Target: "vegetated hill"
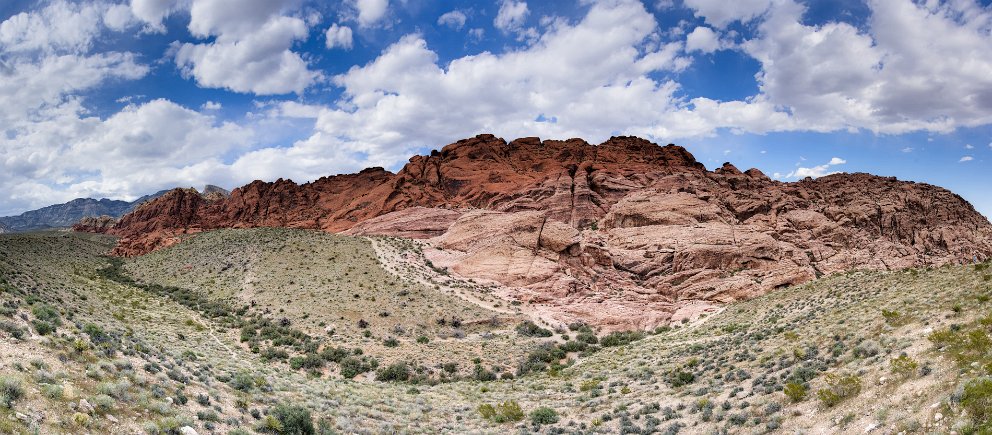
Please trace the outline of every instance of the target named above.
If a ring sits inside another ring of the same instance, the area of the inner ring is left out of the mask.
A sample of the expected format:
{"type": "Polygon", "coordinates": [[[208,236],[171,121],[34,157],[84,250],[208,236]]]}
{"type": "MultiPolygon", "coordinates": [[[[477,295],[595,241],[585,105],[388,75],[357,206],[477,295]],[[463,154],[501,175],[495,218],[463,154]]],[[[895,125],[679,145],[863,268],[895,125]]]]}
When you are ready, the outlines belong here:
{"type": "Polygon", "coordinates": [[[118,218],[129,212],[139,205],[165,194],[168,191],[162,191],[155,194],[144,196],[134,201],[126,201],[105,199],[78,198],[66,203],[53,205],[26,212],[16,216],[0,217],[0,227],[6,227],[7,232],[44,230],[43,229],[68,227],[87,217],[108,216],[118,218]]]}
{"type": "MultiPolygon", "coordinates": [[[[580,324],[545,338],[524,336],[535,328],[496,329],[489,340],[545,341],[520,358],[501,346],[491,350],[516,376],[498,379],[486,375],[491,366],[440,380],[438,373],[447,373],[434,343],[458,338],[431,338],[428,344],[400,339],[407,359],[422,355],[422,363],[384,363],[374,369],[363,368],[378,356],[379,331],[357,346],[363,353],[339,345],[336,337],[299,335],[294,322],[282,327],[278,308],[266,315],[241,306],[211,303],[238,289],[237,268],[183,250],[165,250],[143,259],[116,260],[101,256],[114,241],[101,235],[51,233],[0,235],[0,381],[3,403],[0,407],[0,431],[7,433],[177,433],[183,426],[200,433],[270,433],[317,426],[325,433],[496,433],[519,432],[548,433],[981,433],[992,429],[987,405],[992,398],[992,336],[988,327],[992,279],[988,264],[894,271],[858,271],[834,275],[727,306],[703,318],[644,333],[594,334],[580,324]],[[198,279],[187,291],[150,282],[182,277],[198,279]],[[199,261],[197,274],[174,268],[183,258],[199,261]],[[339,372],[346,366],[372,371],[348,381],[339,372]],[[281,359],[278,349],[305,356],[281,359]],[[131,273],[143,275],[140,283],[129,278],[131,273]]],[[[308,280],[314,265],[296,248],[304,241],[326,249],[358,247],[357,258],[369,255],[358,240],[283,230],[236,230],[197,236],[232,242],[262,233],[264,249],[300,261],[293,269],[308,280]]],[[[412,264],[423,260],[409,240],[373,239],[409,256],[412,264]]],[[[470,354],[442,354],[467,368],[475,365],[470,354]]],[[[419,279],[419,273],[400,267],[395,279],[419,279]]],[[[343,253],[329,264],[336,268],[351,264],[343,253]]],[[[376,299],[390,309],[403,300],[376,299]]],[[[451,278],[425,264],[439,281],[451,278]]],[[[408,303],[412,316],[427,305],[408,303]]]]}
{"type": "Polygon", "coordinates": [[[326,177],[301,186],[287,179],[269,183],[258,181],[234,190],[228,199],[209,200],[193,190],[175,190],[125,216],[109,233],[120,236],[115,255],[137,255],[177,243],[183,235],[211,229],[268,226],[317,229],[361,235],[392,235],[432,239],[425,253],[436,265],[464,277],[495,281],[516,289],[513,299],[543,302],[561,325],[577,320],[618,329],[646,329],[717,308],[720,304],[756,296],[781,287],[806,282],[824,274],[861,268],[888,269],[982,260],[992,255],[992,225],[962,198],[940,187],[863,174],[840,174],[788,183],[771,180],[755,168],[742,172],[730,164],[709,172],[687,151],[675,145],[661,146],[635,137],[615,137],[595,147],[579,139],[557,141],[526,138],[508,142],[491,135],[482,135],[446,146],[428,156],[416,156],[396,175],[377,167],[355,174],[326,177]]]}

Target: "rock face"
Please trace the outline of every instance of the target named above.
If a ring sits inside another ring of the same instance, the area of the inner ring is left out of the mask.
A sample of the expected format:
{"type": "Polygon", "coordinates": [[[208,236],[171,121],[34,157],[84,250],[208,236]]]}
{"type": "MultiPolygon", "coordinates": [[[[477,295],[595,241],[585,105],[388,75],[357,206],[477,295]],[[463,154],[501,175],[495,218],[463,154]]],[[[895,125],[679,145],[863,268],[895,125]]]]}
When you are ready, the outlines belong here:
{"type": "Polygon", "coordinates": [[[580,319],[611,329],[648,328],[726,303],[813,279],[819,275],[857,268],[883,269],[986,259],[992,252],[992,226],[963,199],[942,188],[864,174],[839,174],[791,183],[774,182],[755,168],[742,172],[730,164],[709,172],[680,146],[662,146],[635,137],[615,137],[596,147],[578,139],[555,141],[526,138],[508,142],[487,134],[446,146],[428,156],[416,156],[396,175],[375,167],[357,174],[328,177],[301,186],[285,179],[270,183],[257,181],[233,191],[228,198],[205,198],[194,191],[176,190],[133,211],[108,232],[121,236],[116,255],[137,255],[178,242],[185,235],[213,228],[271,226],[310,228],[360,235],[380,234],[429,239],[437,249],[424,250],[433,263],[464,276],[498,281],[516,290],[513,296],[547,305],[562,322],[580,319]]]}
{"type": "Polygon", "coordinates": [[[71,227],[75,231],[97,233],[105,233],[113,227],[117,223],[118,219],[106,215],[98,217],[85,217],[71,227]]]}

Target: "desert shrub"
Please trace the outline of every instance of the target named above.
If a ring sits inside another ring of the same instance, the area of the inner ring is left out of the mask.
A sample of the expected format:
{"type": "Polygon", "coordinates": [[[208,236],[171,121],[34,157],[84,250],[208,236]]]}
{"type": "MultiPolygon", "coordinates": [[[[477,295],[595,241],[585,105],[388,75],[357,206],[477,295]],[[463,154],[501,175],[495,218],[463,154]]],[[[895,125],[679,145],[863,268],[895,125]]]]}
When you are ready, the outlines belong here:
{"type": "Polygon", "coordinates": [[[4,321],[0,323],[0,330],[7,332],[10,336],[14,338],[19,340],[23,339],[24,335],[24,330],[15,324],[11,322],[4,321]]]}
{"type": "Polygon", "coordinates": [[[517,371],[518,376],[531,372],[544,371],[550,364],[556,364],[566,356],[565,352],[555,345],[548,343],[544,343],[528,354],[526,358],[519,365],[517,371]]]}
{"type": "Polygon", "coordinates": [[[58,310],[51,306],[46,304],[42,304],[36,305],[32,308],[32,313],[36,318],[38,320],[57,326],[61,326],[61,319],[58,310]]]}
{"type": "Polygon", "coordinates": [[[891,371],[897,375],[905,378],[913,375],[916,371],[918,367],[918,363],[903,352],[900,356],[891,360],[891,371]]]}
{"type": "Polygon", "coordinates": [[[790,382],[785,385],[783,390],[784,394],[793,402],[798,402],[802,401],[805,397],[807,392],[807,388],[803,384],[794,382],[790,382]]]}
{"type": "Polygon", "coordinates": [[[323,367],[325,360],[320,356],[316,354],[305,354],[307,355],[293,357],[289,359],[290,367],[295,370],[301,369],[318,369],[323,367]]]}
{"type": "Polygon", "coordinates": [[[935,331],[927,337],[941,350],[946,351],[962,368],[976,362],[987,367],[986,369],[992,371],[992,362],[989,357],[992,352],[992,339],[987,331],[988,326],[992,326],[992,315],[979,320],[979,327],[964,328],[958,325],[951,325],[951,327],[935,331]]]}
{"type": "Polygon", "coordinates": [[[977,426],[981,429],[980,433],[985,433],[992,432],[992,399],[992,378],[986,377],[970,380],[964,387],[964,391],[961,397],[961,404],[967,410],[969,415],[977,426]]]}
{"type": "Polygon", "coordinates": [[[558,422],[558,415],[556,411],[549,407],[540,407],[530,412],[530,419],[533,424],[538,426],[546,424],[553,424],[558,422]]]}
{"type": "Polygon", "coordinates": [[[558,347],[565,352],[580,352],[586,350],[589,346],[587,342],[574,340],[570,340],[563,344],[558,347]]]}
{"type": "Polygon", "coordinates": [[[267,385],[267,382],[264,377],[259,376],[255,376],[251,373],[247,371],[240,371],[235,373],[228,382],[231,387],[237,390],[245,392],[250,392],[255,388],[267,385]]]}
{"type": "Polygon", "coordinates": [[[349,356],[345,358],[339,363],[340,367],[340,374],[346,379],[351,379],[359,374],[368,372],[374,369],[378,366],[378,361],[372,358],[370,358],[349,356]]]}
{"type": "Polygon", "coordinates": [[[59,385],[55,384],[42,384],[41,387],[41,391],[44,396],[50,399],[55,400],[59,400],[63,398],[64,392],[63,387],[59,385]]]}
{"type": "Polygon", "coordinates": [[[383,341],[383,345],[386,347],[394,348],[399,346],[399,342],[396,338],[390,337],[383,341]]]}
{"type": "Polygon", "coordinates": [[[343,348],[333,347],[328,346],[321,350],[320,355],[325,360],[337,363],[339,363],[351,354],[348,350],[343,348]]]}
{"type": "Polygon", "coordinates": [[[617,331],[609,334],[600,339],[600,345],[604,347],[609,347],[620,346],[628,344],[641,339],[644,337],[643,332],[637,331],[617,331]]]}
{"type": "Polygon", "coordinates": [[[517,325],[515,329],[519,335],[529,337],[550,337],[553,335],[551,331],[540,327],[531,321],[524,321],[517,325]]]}
{"type": "Polygon", "coordinates": [[[316,433],[311,414],[309,410],[301,406],[285,404],[280,404],[270,410],[269,415],[275,418],[279,423],[281,429],[277,432],[281,435],[312,435],[316,433]]]}
{"type": "Polygon", "coordinates": [[[0,376],[0,406],[6,408],[10,408],[15,402],[23,397],[25,393],[24,389],[20,380],[16,378],[5,376],[0,376]]]}
{"type": "Polygon", "coordinates": [[[52,324],[44,321],[37,320],[32,321],[32,325],[36,331],[40,335],[48,335],[56,331],[56,327],[52,324]]]}
{"type": "Polygon", "coordinates": [[[896,311],[884,309],[882,308],[881,313],[886,323],[892,326],[900,326],[907,323],[908,319],[896,311]]]}
{"type": "Polygon", "coordinates": [[[690,384],[695,381],[695,375],[691,372],[680,369],[676,369],[671,371],[670,371],[666,377],[666,381],[671,387],[676,388],[690,384]]]}
{"type": "Polygon", "coordinates": [[[497,379],[496,373],[486,369],[480,364],[476,364],[473,370],[473,379],[484,382],[493,381],[497,379]]]}
{"type": "Polygon", "coordinates": [[[830,407],[834,406],[844,400],[855,396],[860,393],[862,385],[860,378],[855,375],[845,375],[827,374],[825,377],[827,388],[821,389],[817,392],[819,398],[826,406],[830,407]]]}
{"type": "Polygon", "coordinates": [[[400,382],[409,380],[410,376],[410,368],[406,362],[401,361],[389,365],[381,369],[376,372],[376,380],[384,382],[400,382]]]}
{"type": "Polygon", "coordinates": [[[91,418],[86,414],[81,413],[76,411],[71,417],[73,424],[80,427],[84,427],[88,426],[91,422],[91,418]]]}
{"type": "Polygon", "coordinates": [[[524,414],[519,404],[514,401],[505,401],[494,406],[489,404],[482,404],[477,409],[482,417],[495,423],[517,422],[524,418],[524,414]]]}
{"type": "Polygon", "coordinates": [[[429,343],[430,339],[426,336],[422,335],[416,339],[416,341],[419,344],[425,344],[429,343]]]}

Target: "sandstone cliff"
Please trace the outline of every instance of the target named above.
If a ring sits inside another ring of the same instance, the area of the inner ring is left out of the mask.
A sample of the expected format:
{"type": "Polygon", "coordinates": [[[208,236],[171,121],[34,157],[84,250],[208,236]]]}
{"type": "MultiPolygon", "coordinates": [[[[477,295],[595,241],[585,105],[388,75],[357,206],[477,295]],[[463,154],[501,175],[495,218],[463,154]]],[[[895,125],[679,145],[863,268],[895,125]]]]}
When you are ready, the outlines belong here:
{"type": "Polygon", "coordinates": [[[396,175],[376,167],[356,174],[326,177],[302,186],[286,179],[270,183],[258,181],[234,190],[229,197],[205,198],[194,191],[175,190],[127,215],[108,232],[121,237],[115,255],[138,255],[179,242],[181,236],[213,228],[271,226],[310,228],[358,234],[429,238],[438,249],[425,251],[434,263],[468,277],[494,280],[516,289],[515,297],[551,306],[562,320],[583,319],[612,329],[647,328],[728,302],[814,279],[819,275],[857,268],[885,269],[985,259],[992,253],[989,222],[960,197],[940,187],[863,174],[839,174],[791,183],[776,182],[755,169],[742,172],[730,164],[709,172],[688,151],[675,145],[660,146],[636,137],[615,137],[595,147],[579,139],[556,141],[523,138],[508,143],[491,135],[482,135],[446,146],[428,156],[415,156],[396,175]]]}

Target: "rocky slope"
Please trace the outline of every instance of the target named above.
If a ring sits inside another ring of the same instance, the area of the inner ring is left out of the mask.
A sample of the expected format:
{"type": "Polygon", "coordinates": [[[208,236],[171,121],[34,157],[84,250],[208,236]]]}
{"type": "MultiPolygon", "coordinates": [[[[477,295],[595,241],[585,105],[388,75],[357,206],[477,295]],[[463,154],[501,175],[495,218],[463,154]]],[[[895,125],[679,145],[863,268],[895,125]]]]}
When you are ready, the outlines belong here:
{"type": "Polygon", "coordinates": [[[78,198],[66,203],[53,205],[23,213],[17,216],[0,217],[0,234],[5,227],[7,232],[30,231],[43,229],[68,227],[78,222],[81,218],[105,216],[120,217],[129,212],[139,205],[156,198],[167,192],[162,191],[157,193],[144,196],[134,201],[126,201],[105,199],[78,198]]]}
{"type": "Polygon", "coordinates": [[[326,177],[302,186],[286,179],[270,183],[258,181],[234,190],[228,198],[207,198],[192,190],[175,190],[127,215],[108,232],[121,237],[115,255],[138,255],[179,242],[183,235],[215,228],[272,226],[319,229],[352,234],[431,238],[426,254],[433,264],[467,277],[497,281],[513,289],[512,297],[546,305],[563,323],[577,318],[613,329],[648,328],[715,309],[719,304],[763,294],[773,289],[805,282],[824,274],[859,268],[885,269],[986,259],[992,252],[992,225],[962,198],[940,187],[863,174],[841,174],[791,183],[775,182],[754,168],[743,172],[729,164],[710,172],[682,147],[657,145],[635,137],[615,137],[595,147],[579,139],[556,141],[525,138],[508,142],[490,135],[482,135],[446,146],[428,156],[415,156],[397,175],[376,167],[357,174],[326,177]]]}

